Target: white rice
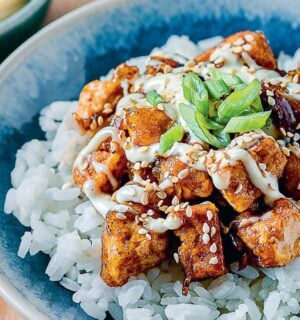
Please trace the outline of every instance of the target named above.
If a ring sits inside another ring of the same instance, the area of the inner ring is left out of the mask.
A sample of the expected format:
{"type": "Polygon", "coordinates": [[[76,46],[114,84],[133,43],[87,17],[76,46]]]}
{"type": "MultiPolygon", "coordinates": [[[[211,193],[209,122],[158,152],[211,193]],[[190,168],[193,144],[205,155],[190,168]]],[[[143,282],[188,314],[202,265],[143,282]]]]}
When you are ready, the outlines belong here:
{"type": "MultiPolygon", "coordinates": [[[[191,283],[189,295],[185,296],[181,294],[182,285],[179,280],[183,278],[180,268],[177,264],[169,266],[164,262],[160,268],[154,268],[146,273],[133,278],[121,288],[109,288],[99,276],[101,267],[100,255],[101,251],[101,236],[104,226],[104,220],[87,199],[73,183],[71,174],[73,162],[79,151],[87,143],[87,137],[81,136],[71,115],[77,108],[77,102],[55,102],[41,111],[40,126],[45,131],[46,141],[33,140],[27,143],[16,153],[16,165],[11,174],[12,187],[7,194],[4,209],[6,213],[12,213],[22,224],[31,228],[31,232],[26,231],[21,240],[18,255],[23,258],[28,254],[34,255],[41,251],[49,255],[50,259],[46,272],[52,281],[58,281],[66,288],[74,292],[73,299],[89,315],[97,319],[104,319],[108,310],[116,319],[137,320],[158,320],[162,319],[179,320],[191,320],[195,319],[208,320],[218,319],[222,320],[263,319],[271,320],[288,319],[294,320],[299,319],[300,309],[300,258],[284,268],[255,270],[252,266],[238,272],[236,263],[231,266],[232,273],[214,279],[191,283]]],[[[164,47],[155,50],[177,55],[183,55],[189,58],[219,42],[220,37],[204,40],[195,45],[186,37],[172,36],[164,47]]],[[[286,69],[294,68],[300,60],[300,48],[293,58],[281,53],[279,65],[286,69]]],[[[138,58],[139,65],[145,63],[145,58],[138,58]]],[[[131,63],[137,61],[132,58],[131,63]]]]}

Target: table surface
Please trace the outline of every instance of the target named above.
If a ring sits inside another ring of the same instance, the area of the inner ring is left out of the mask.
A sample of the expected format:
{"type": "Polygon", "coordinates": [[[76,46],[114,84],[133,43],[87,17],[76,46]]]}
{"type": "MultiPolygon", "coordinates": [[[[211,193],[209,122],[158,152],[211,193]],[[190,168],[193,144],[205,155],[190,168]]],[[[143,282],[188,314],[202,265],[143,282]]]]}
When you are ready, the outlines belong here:
{"type": "MultiPolygon", "coordinates": [[[[45,24],[46,24],[54,20],[73,9],[89,2],[92,2],[92,0],[52,0],[48,13],[45,19],[45,24]]],[[[22,320],[22,318],[7,304],[0,298],[0,320],[22,320]]]]}

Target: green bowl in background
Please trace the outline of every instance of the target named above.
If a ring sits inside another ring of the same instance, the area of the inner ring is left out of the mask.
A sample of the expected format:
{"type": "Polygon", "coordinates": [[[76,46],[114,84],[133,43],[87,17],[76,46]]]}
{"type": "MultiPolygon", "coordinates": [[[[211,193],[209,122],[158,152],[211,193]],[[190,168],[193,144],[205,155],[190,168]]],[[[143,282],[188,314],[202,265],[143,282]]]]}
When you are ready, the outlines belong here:
{"type": "Polygon", "coordinates": [[[7,56],[19,45],[31,35],[38,30],[46,13],[51,0],[31,0],[20,9],[12,15],[5,19],[0,22],[0,62],[7,56]]]}

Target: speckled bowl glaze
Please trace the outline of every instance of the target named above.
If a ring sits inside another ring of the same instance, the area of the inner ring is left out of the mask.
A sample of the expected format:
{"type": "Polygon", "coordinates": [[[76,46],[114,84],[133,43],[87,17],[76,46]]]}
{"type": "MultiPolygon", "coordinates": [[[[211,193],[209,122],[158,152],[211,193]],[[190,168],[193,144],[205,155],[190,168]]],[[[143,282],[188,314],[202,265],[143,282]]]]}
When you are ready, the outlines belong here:
{"type": "MultiPolygon", "coordinates": [[[[155,46],[162,45],[171,34],[187,34],[194,41],[220,34],[225,36],[242,29],[263,30],[269,39],[272,47],[277,54],[281,50],[291,54],[300,46],[300,6],[298,1],[264,0],[228,0],[213,2],[209,0],[166,0],[162,1],[146,0],[121,1],[117,0],[97,1],[66,16],[42,30],[13,53],[0,67],[0,166],[1,173],[0,186],[0,205],[2,209],[6,192],[10,185],[10,172],[14,165],[16,151],[24,142],[34,138],[41,138],[42,134],[38,127],[37,116],[40,109],[54,100],[69,100],[76,99],[83,85],[87,82],[104,74],[114,66],[130,57],[146,54],[155,46]]],[[[21,237],[25,229],[13,216],[0,213],[0,293],[22,313],[29,319],[73,319],[80,320],[89,318],[71,299],[71,293],[56,283],[50,282],[44,272],[48,258],[42,254],[22,260],[16,256],[21,237]]],[[[123,318],[117,310],[113,310],[114,316],[119,319],[123,318]]]]}
{"type": "Polygon", "coordinates": [[[35,32],[37,31],[40,26],[50,4],[50,0],[29,0],[28,3],[12,15],[5,19],[0,22],[0,62],[11,52],[20,44],[35,32]]]}

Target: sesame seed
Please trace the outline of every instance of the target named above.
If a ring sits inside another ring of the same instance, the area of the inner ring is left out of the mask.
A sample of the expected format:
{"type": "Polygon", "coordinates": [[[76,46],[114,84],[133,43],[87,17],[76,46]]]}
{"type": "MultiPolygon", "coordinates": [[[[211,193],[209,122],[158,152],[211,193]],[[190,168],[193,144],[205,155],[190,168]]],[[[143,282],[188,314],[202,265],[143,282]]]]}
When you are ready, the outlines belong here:
{"type": "Polygon", "coordinates": [[[211,210],[207,210],[207,214],[206,212],[208,220],[209,221],[211,221],[213,217],[213,214],[211,210]]]}
{"type": "Polygon", "coordinates": [[[90,127],[91,130],[95,130],[97,127],[97,123],[95,119],[94,119],[91,124],[90,127]]]}
{"type": "Polygon", "coordinates": [[[212,238],[216,233],[216,228],[213,226],[211,229],[211,234],[210,232],[212,238]]]}
{"type": "Polygon", "coordinates": [[[148,240],[151,240],[152,238],[150,234],[148,233],[146,233],[145,236],[148,240]]]}
{"type": "Polygon", "coordinates": [[[218,258],[215,256],[213,257],[209,260],[209,264],[210,264],[214,265],[218,263],[218,258]]]}
{"type": "Polygon", "coordinates": [[[181,204],[181,208],[184,209],[190,204],[188,202],[184,202],[186,203],[181,204]]]}
{"type": "Polygon", "coordinates": [[[274,95],[273,91],[269,90],[266,90],[266,94],[269,96],[274,96],[274,95]]]}
{"type": "Polygon", "coordinates": [[[210,236],[206,233],[204,233],[202,237],[203,242],[204,244],[208,244],[210,240],[210,236]]]}
{"type": "Polygon", "coordinates": [[[220,56],[222,57],[218,57],[218,58],[214,60],[214,64],[217,65],[223,64],[225,61],[224,57],[220,56]]]}
{"type": "Polygon", "coordinates": [[[173,256],[176,263],[179,263],[179,257],[178,253],[174,253],[173,256]]]}
{"type": "Polygon", "coordinates": [[[274,98],[270,96],[268,96],[268,100],[267,98],[268,102],[268,104],[272,106],[274,106],[276,102],[274,98]]]}
{"type": "Polygon", "coordinates": [[[243,186],[240,182],[239,184],[235,191],[234,190],[234,194],[237,194],[241,192],[243,187],[243,186]]]}
{"type": "Polygon", "coordinates": [[[146,212],[145,214],[144,212],[141,216],[142,218],[146,218],[147,216],[146,212]]]}
{"type": "Polygon", "coordinates": [[[102,116],[99,116],[97,120],[98,126],[101,127],[102,126],[104,121],[102,116]]]}
{"type": "Polygon", "coordinates": [[[209,225],[205,222],[203,225],[202,229],[204,233],[209,233],[210,229],[209,225]]]}
{"type": "Polygon", "coordinates": [[[289,137],[293,137],[295,135],[291,132],[287,132],[287,136],[289,137]]]}
{"type": "Polygon", "coordinates": [[[174,206],[169,206],[166,211],[168,213],[170,213],[174,211],[174,206]]]}
{"type": "Polygon", "coordinates": [[[282,149],[283,153],[287,156],[290,156],[290,150],[286,147],[282,147],[282,149]]]}
{"type": "Polygon", "coordinates": [[[160,191],[155,194],[159,197],[158,198],[162,199],[166,199],[167,195],[167,193],[162,191],[160,191]]]}
{"type": "Polygon", "coordinates": [[[231,49],[233,53],[237,53],[237,54],[242,52],[242,47],[241,46],[237,46],[235,47],[234,47],[231,49]]]}
{"type": "Polygon", "coordinates": [[[174,196],[172,200],[172,204],[173,206],[177,206],[179,204],[179,200],[177,196],[174,196]]]}
{"type": "Polygon", "coordinates": [[[124,144],[124,148],[125,150],[129,150],[131,147],[130,142],[126,141],[124,144]]]}
{"type": "Polygon", "coordinates": [[[89,165],[87,161],[84,161],[80,169],[83,171],[84,171],[88,168],[88,164],[89,165]]]}
{"type": "Polygon", "coordinates": [[[148,193],[144,192],[141,198],[141,202],[143,205],[147,205],[149,201],[148,198],[148,193]]]}
{"type": "Polygon", "coordinates": [[[299,133],[295,133],[294,136],[294,141],[299,141],[300,139],[300,134],[299,133]]]}
{"type": "Polygon", "coordinates": [[[143,153],[149,150],[149,147],[147,146],[143,146],[138,150],[143,153]]]}
{"type": "Polygon", "coordinates": [[[233,45],[236,46],[240,46],[244,44],[245,42],[243,38],[238,38],[237,40],[233,42],[233,45]]]}
{"type": "Polygon", "coordinates": [[[134,169],[137,170],[139,170],[141,168],[141,164],[138,162],[137,161],[134,165],[134,169]]]}
{"type": "Polygon", "coordinates": [[[280,127],[280,131],[284,137],[285,136],[287,135],[285,129],[282,127],[280,127]]]}
{"type": "Polygon", "coordinates": [[[253,35],[249,34],[246,34],[245,36],[245,40],[248,42],[252,42],[254,39],[253,35]]]}
{"type": "Polygon", "coordinates": [[[109,108],[105,109],[101,112],[104,114],[109,114],[113,112],[113,109],[109,108]]]}
{"type": "Polygon", "coordinates": [[[162,111],[164,111],[164,105],[160,103],[157,105],[157,109],[158,109],[162,111]]]}
{"type": "Polygon", "coordinates": [[[147,211],[147,215],[149,216],[153,216],[154,214],[154,210],[150,209],[147,211]]]}
{"type": "Polygon", "coordinates": [[[300,122],[299,122],[296,127],[297,131],[298,130],[300,129],[300,122]]]}
{"type": "Polygon", "coordinates": [[[147,234],[148,232],[149,231],[143,228],[142,228],[138,230],[138,234],[143,235],[147,234]]]}
{"type": "Polygon", "coordinates": [[[125,220],[127,218],[126,215],[120,212],[117,212],[116,214],[116,218],[120,220],[125,220]]]}
{"type": "Polygon", "coordinates": [[[266,164],[264,163],[259,163],[258,165],[261,170],[265,171],[266,169],[266,164]]]}
{"type": "Polygon", "coordinates": [[[166,205],[162,206],[160,206],[159,209],[164,212],[166,212],[168,208],[168,206],[166,205]]]}
{"type": "Polygon", "coordinates": [[[300,183],[298,183],[297,190],[300,190],[300,183]]]}
{"type": "Polygon", "coordinates": [[[298,83],[299,79],[299,75],[297,73],[293,78],[293,80],[291,80],[295,83],[298,83]]]}
{"type": "Polygon", "coordinates": [[[170,174],[168,171],[164,173],[164,178],[168,178],[170,174]]]}
{"type": "Polygon", "coordinates": [[[158,207],[161,207],[163,204],[163,200],[160,200],[158,203],[158,207]]]}
{"type": "Polygon", "coordinates": [[[164,73],[168,73],[172,71],[172,67],[169,65],[165,65],[163,68],[164,73]]]}
{"type": "Polygon", "coordinates": [[[217,249],[216,243],[213,243],[210,247],[210,249],[209,249],[211,253],[216,253],[217,249]]]}
{"type": "Polygon", "coordinates": [[[144,160],[143,160],[141,164],[142,169],[143,168],[146,168],[148,166],[148,162],[144,160]]]}
{"type": "Polygon", "coordinates": [[[175,205],[174,210],[175,212],[176,210],[176,212],[181,210],[181,206],[178,204],[179,205],[175,205]]]}
{"type": "Polygon", "coordinates": [[[193,212],[192,209],[191,205],[190,207],[189,205],[186,209],[186,215],[187,217],[191,217],[193,212]]]}
{"type": "Polygon", "coordinates": [[[172,183],[177,183],[179,181],[178,177],[172,177],[171,179],[172,183]]]}
{"type": "Polygon", "coordinates": [[[274,191],[276,190],[276,187],[271,183],[268,184],[268,185],[270,188],[271,189],[274,191]]]}
{"type": "Polygon", "coordinates": [[[246,51],[250,51],[252,48],[253,47],[249,44],[246,44],[241,47],[246,51]]]}
{"type": "Polygon", "coordinates": [[[105,103],[104,105],[104,109],[111,109],[112,106],[111,103],[105,103]]]}
{"type": "Polygon", "coordinates": [[[178,173],[178,178],[180,179],[184,179],[188,174],[189,170],[187,168],[182,170],[178,173]]]}

